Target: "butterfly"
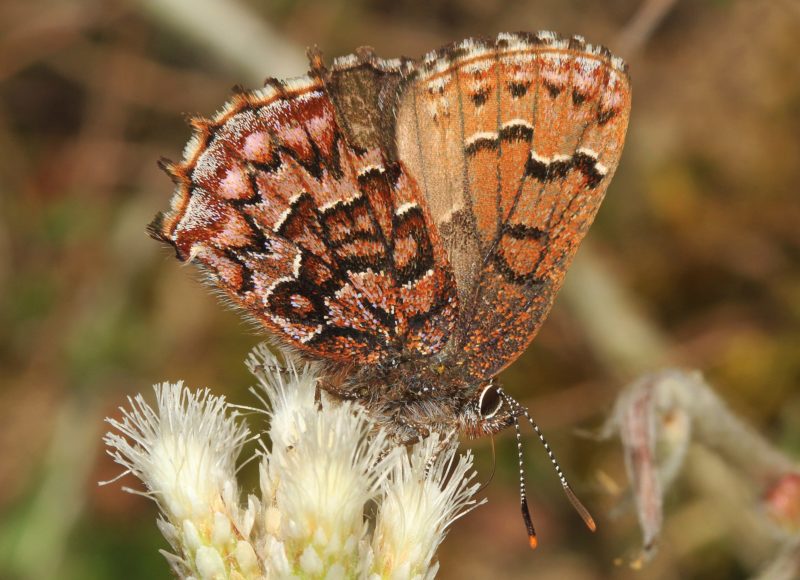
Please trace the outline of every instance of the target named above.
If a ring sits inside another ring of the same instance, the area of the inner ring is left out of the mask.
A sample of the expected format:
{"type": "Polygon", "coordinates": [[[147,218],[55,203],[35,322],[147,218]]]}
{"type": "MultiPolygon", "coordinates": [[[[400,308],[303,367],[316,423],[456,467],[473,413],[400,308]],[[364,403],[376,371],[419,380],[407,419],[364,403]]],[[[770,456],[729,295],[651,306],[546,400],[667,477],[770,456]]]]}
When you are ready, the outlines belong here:
{"type": "MultiPolygon", "coordinates": [[[[499,34],[494,40],[467,39],[429,53],[420,59],[380,59],[367,47],[335,60],[328,69],[316,48],[309,51],[310,71],[306,76],[284,81],[269,78],[261,90],[240,91],[211,119],[191,119],[194,132],[179,163],[161,162],[177,186],[169,210],[158,215],[149,227],[150,235],[172,246],[180,260],[197,263],[230,300],[269,331],[277,342],[327,366],[329,379],[321,386],[338,398],[358,400],[399,442],[457,429],[470,436],[490,435],[514,424],[519,442],[519,417],[530,418],[526,410],[502,389],[495,377],[525,350],[545,319],[578,246],[594,218],[621,156],[632,97],[626,65],[603,47],[590,45],[581,37],[563,38],[551,32],[499,34]]],[[[549,447],[533,421],[568,495],[592,528],[591,518],[573,495],[549,447]]],[[[522,504],[532,546],[536,542],[525,499],[524,478],[520,469],[522,504]]]]}

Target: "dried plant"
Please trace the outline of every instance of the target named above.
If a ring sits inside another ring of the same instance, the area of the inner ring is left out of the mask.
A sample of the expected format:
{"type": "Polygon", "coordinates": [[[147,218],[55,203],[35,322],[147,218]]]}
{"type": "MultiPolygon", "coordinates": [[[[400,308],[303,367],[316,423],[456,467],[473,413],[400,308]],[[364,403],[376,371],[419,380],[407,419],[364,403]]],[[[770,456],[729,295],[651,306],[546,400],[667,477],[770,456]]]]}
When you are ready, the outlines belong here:
{"type": "Polygon", "coordinates": [[[794,570],[788,576],[768,575],[763,578],[787,578],[796,572],[798,532],[800,528],[800,469],[794,461],[779,451],[731,410],[697,371],[667,369],[642,376],[621,392],[611,415],[601,431],[601,437],[620,436],[631,491],[643,537],[643,548],[637,566],[653,558],[656,553],[664,522],[664,497],[684,466],[690,444],[699,444],[721,458],[750,485],[759,505],[761,517],[757,522],[763,534],[774,537],[779,545],[779,551],[772,567],[794,570]]]}

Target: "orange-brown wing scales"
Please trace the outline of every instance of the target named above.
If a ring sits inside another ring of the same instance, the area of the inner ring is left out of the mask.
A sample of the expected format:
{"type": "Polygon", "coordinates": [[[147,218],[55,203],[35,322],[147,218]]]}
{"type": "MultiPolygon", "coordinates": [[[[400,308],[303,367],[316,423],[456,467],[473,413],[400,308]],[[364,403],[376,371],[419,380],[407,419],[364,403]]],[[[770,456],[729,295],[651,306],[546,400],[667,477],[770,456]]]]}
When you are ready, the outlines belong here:
{"type": "Polygon", "coordinates": [[[499,213],[500,178],[501,144],[498,138],[502,116],[501,100],[503,96],[498,88],[502,68],[496,57],[495,51],[483,46],[474,49],[478,59],[452,71],[460,94],[460,116],[463,120],[462,138],[467,194],[470,199],[480,246],[484,251],[492,243],[494,234],[502,217],[499,213]]]}
{"type": "Polygon", "coordinates": [[[424,190],[453,264],[462,304],[459,333],[452,343],[452,352],[466,351],[469,370],[476,377],[490,377],[512,362],[526,347],[547,315],[570,262],[595,215],[621,155],[630,104],[630,92],[623,64],[603,49],[591,47],[578,38],[564,39],[545,33],[537,36],[501,34],[493,44],[470,40],[426,56],[416,83],[416,103],[407,98],[401,104],[398,140],[401,158],[424,177],[424,190]],[[437,169],[444,162],[452,175],[447,176],[437,169]],[[451,146],[456,140],[461,142],[460,152],[451,146]],[[451,147],[439,151],[439,143],[451,147]]]}
{"type": "MultiPolygon", "coordinates": [[[[464,135],[462,107],[464,99],[470,98],[453,68],[443,66],[441,74],[432,75],[418,82],[410,82],[400,99],[396,128],[397,147],[401,160],[422,189],[429,212],[437,228],[456,280],[460,305],[469,302],[471,290],[479,273],[480,239],[476,236],[475,215],[472,210],[472,198],[465,189],[465,175],[468,169],[464,152],[464,135]]],[[[425,69],[438,63],[426,58],[421,67],[425,69]]],[[[496,157],[489,159],[490,167],[497,167],[496,157]]]]}
{"type": "Polygon", "coordinates": [[[167,167],[179,183],[171,208],[151,225],[151,234],[173,245],[180,259],[199,262],[238,305],[288,343],[321,358],[344,363],[369,363],[397,356],[436,353],[450,337],[457,310],[455,283],[417,186],[397,161],[389,161],[381,149],[352,150],[345,141],[333,105],[320,80],[306,78],[283,85],[276,82],[261,91],[239,95],[211,121],[195,121],[196,135],[187,147],[184,162],[167,167]]]}

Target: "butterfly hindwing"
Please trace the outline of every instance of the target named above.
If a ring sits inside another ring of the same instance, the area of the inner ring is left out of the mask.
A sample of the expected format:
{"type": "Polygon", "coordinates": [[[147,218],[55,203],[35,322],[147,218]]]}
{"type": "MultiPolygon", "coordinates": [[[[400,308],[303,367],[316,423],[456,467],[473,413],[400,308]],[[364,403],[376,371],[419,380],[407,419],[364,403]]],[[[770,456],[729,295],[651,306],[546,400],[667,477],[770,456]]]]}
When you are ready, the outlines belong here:
{"type": "Polygon", "coordinates": [[[451,333],[457,307],[455,284],[417,186],[379,142],[352,146],[324,80],[316,75],[282,83],[273,80],[261,91],[239,94],[212,120],[194,121],[196,132],[180,164],[167,166],[179,184],[170,209],[151,225],[151,234],[173,245],[179,258],[198,262],[234,302],[283,341],[315,357],[343,363],[371,363],[402,355],[429,355],[441,349],[451,333]]]}

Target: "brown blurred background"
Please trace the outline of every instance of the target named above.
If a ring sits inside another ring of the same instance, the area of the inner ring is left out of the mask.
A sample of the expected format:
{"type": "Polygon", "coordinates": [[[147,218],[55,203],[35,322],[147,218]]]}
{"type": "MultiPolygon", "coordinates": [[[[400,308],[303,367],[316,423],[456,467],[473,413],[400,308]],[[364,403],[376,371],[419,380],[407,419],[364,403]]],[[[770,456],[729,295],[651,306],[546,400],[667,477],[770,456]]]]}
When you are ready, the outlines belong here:
{"type": "MultiPolygon", "coordinates": [[[[800,101],[800,4],[795,0],[612,0],[423,0],[276,0],[167,0],[57,1],[3,0],[0,4],[0,478],[0,578],[167,578],[167,565],[157,550],[167,546],[154,525],[156,506],[140,497],[95,484],[120,472],[101,449],[102,420],[131,394],[147,392],[155,381],[184,379],[192,386],[209,386],[238,403],[254,404],[243,359],[260,338],[143,232],[150,218],[167,205],[173,186],[155,165],[161,155],[176,159],[189,135],[184,114],[212,114],[227,98],[234,83],[256,88],[265,77],[304,74],[303,49],[316,43],[330,59],[370,44],[383,56],[417,56],[451,40],[506,31],[551,29],[607,45],[629,61],[635,101],[626,151],[599,216],[547,324],[532,347],[501,379],[537,416],[575,487],[600,523],[597,535],[588,534],[570,508],[541,449],[532,437],[527,445],[529,480],[541,548],[530,553],[518,511],[513,437],[498,438],[498,473],[485,493],[490,502],[457,524],[441,550],[441,578],[748,578],[773,558],[781,543],[746,525],[760,493],[708,452],[692,450],[684,473],[667,495],[665,535],[657,559],[638,573],[627,564],[640,545],[639,531],[624,494],[625,476],[618,443],[576,438],[574,429],[600,426],[621,387],[642,372],[672,364],[701,369],[728,404],[787,455],[800,453],[800,101]]],[[[482,479],[492,468],[488,441],[473,442],[482,479]]]]}

